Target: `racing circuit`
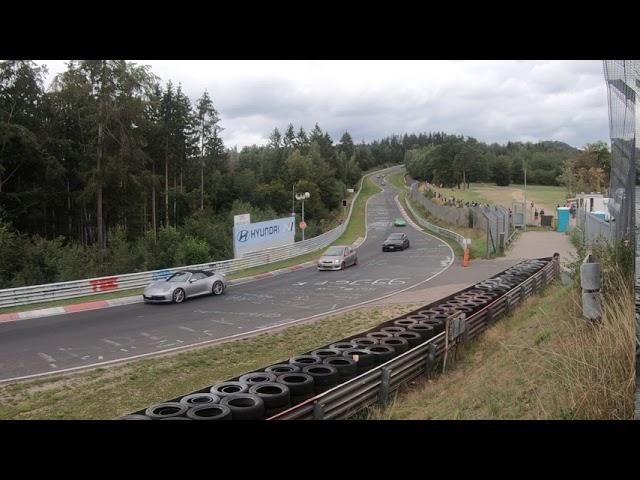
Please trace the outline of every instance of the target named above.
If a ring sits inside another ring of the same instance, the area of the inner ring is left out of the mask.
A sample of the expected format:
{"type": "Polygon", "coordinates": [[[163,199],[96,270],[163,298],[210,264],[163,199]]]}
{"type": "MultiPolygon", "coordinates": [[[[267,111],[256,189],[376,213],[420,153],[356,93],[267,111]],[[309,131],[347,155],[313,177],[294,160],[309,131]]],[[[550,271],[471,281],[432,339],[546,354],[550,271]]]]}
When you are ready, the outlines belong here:
{"type": "Polygon", "coordinates": [[[249,335],[257,330],[265,330],[347,309],[404,291],[424,283],[448,268],[453,262],[453,252],[445,242],[411,227],[393,227],[393,220],[401,215],[394,198],[398,190],[387,183],[381,192],[371,197],[367,205],[367,237],[358,248],[358,264],[343,271],[320,272],[314,267],[304,268],[286,274],[228,288],[224,295],[199,297],[180,304],[154,305],[140,303],[62,315],[0,323],[0,381],[14,380],[85,368],[249,335]],[[408,250],[386,253],[381,252],[382,243],[392,231],[405,231],[412,245],[408,250]]]}

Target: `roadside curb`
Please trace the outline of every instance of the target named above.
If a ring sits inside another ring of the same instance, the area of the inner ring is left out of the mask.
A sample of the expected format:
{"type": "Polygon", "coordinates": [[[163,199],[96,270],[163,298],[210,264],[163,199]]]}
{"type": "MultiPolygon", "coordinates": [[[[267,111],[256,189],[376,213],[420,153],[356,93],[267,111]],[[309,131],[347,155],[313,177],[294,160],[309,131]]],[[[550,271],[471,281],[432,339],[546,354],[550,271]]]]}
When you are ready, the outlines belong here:
{"type": "MultiPolygon", "coordinates": [[[[107,300],[101,300],[48,308],[2,314],[0,314],[0,323],[44,317],[101,309],[138,303],[144,303],[140,295],[107,300]]],[[[317,263],[313,261],[309,261],[303,263],[256,275],[227,281],[229,286],[241,285],[295,271],[313,266],[317,263]]]]}
{"type": "MultiPolygon", "coordinates": [[[[135,296],[125,297],[108,300],[99,300],[62,306],[18,312],[0,314],[0,323],[52,316],[70,313],[108,308],[112,307],[140,303],[144,303],[140,294],[135,296]]],[[[316,265],[316,261],[309,261],[291,266],[264,273],[227,281],[229,286],[233,286],[242,285],[263,279],[272,277],[311,267],[316,265]]],[[[365,205],[365,237],[359,237],[352,244],[353,248],[357,248],[365,242],[367,237],[367,212],[368,200],[365,205]]],[[[371,176],[374,172],[364,176],[371,176]]]]}

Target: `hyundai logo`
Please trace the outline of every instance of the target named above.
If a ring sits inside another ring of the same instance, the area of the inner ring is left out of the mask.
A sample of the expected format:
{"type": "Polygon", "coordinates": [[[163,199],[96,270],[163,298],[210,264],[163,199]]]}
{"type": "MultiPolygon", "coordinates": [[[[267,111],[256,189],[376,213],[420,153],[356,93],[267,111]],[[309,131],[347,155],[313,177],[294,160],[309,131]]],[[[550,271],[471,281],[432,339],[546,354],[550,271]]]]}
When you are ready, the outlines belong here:
{"type": "Polygon", "coordinates": [[[248,230],[241,230],[238,235],[238,241],[241,242],[246,242],[248,238],[248,230]]]}

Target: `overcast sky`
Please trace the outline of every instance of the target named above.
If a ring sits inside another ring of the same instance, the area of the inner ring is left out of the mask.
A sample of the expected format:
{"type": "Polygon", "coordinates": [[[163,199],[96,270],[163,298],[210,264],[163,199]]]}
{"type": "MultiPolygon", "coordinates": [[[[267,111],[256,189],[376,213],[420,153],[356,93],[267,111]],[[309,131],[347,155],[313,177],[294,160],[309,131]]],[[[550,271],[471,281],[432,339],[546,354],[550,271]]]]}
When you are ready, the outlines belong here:
{"type": "MultiPolygon", "coordinates": [[[[318,123],[337,142],[345,130],[349,131],[356,143],[378,139],[395,133],[440,131],[474,137],[485,142],[557,140],[577,147],[599,140],[609,142],[607,100],[601,61],[207,61],[141,60],[134,63],[147,65],[165,82],[182,83],[183,89],[193,102],[207,89],[221,117],[222,135],[227,147],[263,144],[276,126],[283,133],[290,121],[297,130],[302,125],[308,132],[318,123]]],[[[49,68],[49,80],[65,69],[65,61],[37,61],[49,68]]]]}

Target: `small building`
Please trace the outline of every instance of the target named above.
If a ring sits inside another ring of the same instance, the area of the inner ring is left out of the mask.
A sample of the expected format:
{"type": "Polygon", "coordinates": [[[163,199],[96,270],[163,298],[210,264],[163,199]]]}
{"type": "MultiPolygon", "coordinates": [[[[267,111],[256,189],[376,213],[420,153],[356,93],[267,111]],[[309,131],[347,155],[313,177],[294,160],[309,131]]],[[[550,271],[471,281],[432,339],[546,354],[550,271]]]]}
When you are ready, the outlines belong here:
{"type": "Polygon", "coordinates": [[[608,221],[608,203],[610,199],[606,197],[600,192],[595,192],[585,193],[583,192],[576,195],[576,197],[568,200],[568,202],[575,204],[576,208],[591,213],[598,212],[602,212],[606,213],[606,218],[608,221]]]}

